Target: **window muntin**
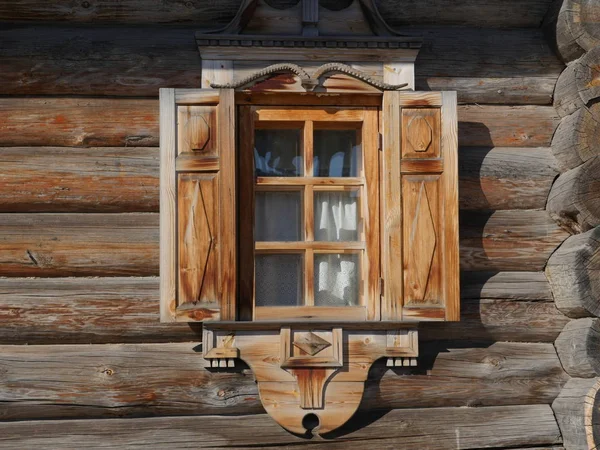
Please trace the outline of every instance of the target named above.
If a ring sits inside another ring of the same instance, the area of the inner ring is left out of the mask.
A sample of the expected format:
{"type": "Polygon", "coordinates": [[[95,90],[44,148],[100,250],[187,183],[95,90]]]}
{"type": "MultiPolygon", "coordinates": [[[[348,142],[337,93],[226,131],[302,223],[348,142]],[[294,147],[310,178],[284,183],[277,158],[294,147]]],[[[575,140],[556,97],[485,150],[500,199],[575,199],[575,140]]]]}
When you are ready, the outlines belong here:
{"type": "MultiPolygon", "coordinates": [[[[376,316],[371,294],[375,291],[379,276],[378,221],[379,196],[378,191],[377,110],[366,108],[279,108],[255,106],[241,109],[241,114],[251,115],[241,120],[252,127],[242,127],[240,152],[252,152],[252,158],[241,156],[242,161],[253,163],[253,167],[240,166],[241,189],[253,189],[254,203],[251,213],[241,205],[241,227],[248,226],[244,218],[253,215],[252,243],[240,243],[252,256],[241,259],[252,264],[252,274],[241,274],[240,278],[252,284],[242,301],[251,301],[254,320],[306,319],[310,318],[330,320],[364,320],[376,316]]],[[[240,271],[250,271],[247,263],[240,271]]]]}

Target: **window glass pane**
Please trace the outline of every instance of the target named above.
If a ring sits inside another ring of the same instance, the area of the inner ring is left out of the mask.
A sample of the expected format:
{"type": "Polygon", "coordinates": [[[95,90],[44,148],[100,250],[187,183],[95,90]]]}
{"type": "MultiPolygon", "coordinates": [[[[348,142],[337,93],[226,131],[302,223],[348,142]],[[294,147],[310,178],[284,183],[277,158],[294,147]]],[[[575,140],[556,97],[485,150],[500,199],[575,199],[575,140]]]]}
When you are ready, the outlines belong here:
{"type": "Polygon", "coordinates": [[[360,172],[361,152],[360,146],[357,142],[357,130],[314,130],[314,157],[313,162],[314,172],[314,176],[323,177],[358,177],[360,172]]]}
{"type": "Polygon", "coordinates": [[[315,218],[314,229],[315,241],[358,241],[359,210],[359,190],[352,190],[350,191],[338,191],[334,192],[322,191],[316,191],[314,197],[315,218]]]}
{"type": "Polygon", "coordinates": [[[255,172],[255,176],[267,176],[290,177],[301,176],[303,171],[303,159],[301,155],[300,140],[301,130],[297,129],[257,129],[255,132],[255,146],[254,150],[255,172]]]}
{"type": "Polygon", "coordinates": [[[359,306],[359,292],[360,254],[314,254],[314,262],[315,260],[314,276],[315,306],[359,306]]]}
{"type": "Polygon", "coordinates": [[[255,290],[256,306],[299,306],[303,304],[302,298],[303,272],[303,258],[301,254],[257,254],[255,258],[255,290]]]}
{"type": "Polygon", "coordinates": [[[302,240],[302,210],[301,191],[263,192],[257,191],[255,198],[255,241],[298,241],[302,240]]]}

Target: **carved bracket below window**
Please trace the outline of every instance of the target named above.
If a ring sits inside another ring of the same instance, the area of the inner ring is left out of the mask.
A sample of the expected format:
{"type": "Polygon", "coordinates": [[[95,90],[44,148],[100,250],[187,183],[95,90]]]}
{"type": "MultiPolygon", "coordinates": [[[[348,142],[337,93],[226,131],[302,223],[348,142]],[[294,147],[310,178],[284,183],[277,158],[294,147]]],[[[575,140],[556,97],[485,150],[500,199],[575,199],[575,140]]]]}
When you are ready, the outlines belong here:
{"type": "Polygon", "coordinates": [[[258,385],[261,401],[266,411],[283,427],[292,433],[303,434],[307,432],[307,418],[316,416],[319,424],[314,432],[325,434],[338,428],[348,421],[359,407],[370,367],[379,358],[388,357],[388,365],[415,366],[418,353],[418,331],[410,328],[372,331],[344,330],[340,327],[283,326],[279,330],[263,331],[237,331],[210,329],[210,325],[205,324],[203,343],[204,357],[211,362],[211,368],[225,368],[234,366],[235,357],[242,359],[253,371],[258,385]]]}
{"type": "Polygon", "coordinates": [[[218,83],[211,83],[211,88],[237,89],[251,85],[282,73],[290,73],[297,76],[300,80],[302,87],[308,92],[313,91],[320,83],[323,77],[332,73],[340,73],[354,78],[383,91],[388,90],[399,90],[408,86],[408,83],[397,84],[390,84],[379,81],[348,65],[341,63],[330,63],[322,65],[316,69],[312,76],[307,73],[303,68],[296,64],[290,63],[280,63],[268,66],[254,73],[235,82],[222,84],[218,83]]]}

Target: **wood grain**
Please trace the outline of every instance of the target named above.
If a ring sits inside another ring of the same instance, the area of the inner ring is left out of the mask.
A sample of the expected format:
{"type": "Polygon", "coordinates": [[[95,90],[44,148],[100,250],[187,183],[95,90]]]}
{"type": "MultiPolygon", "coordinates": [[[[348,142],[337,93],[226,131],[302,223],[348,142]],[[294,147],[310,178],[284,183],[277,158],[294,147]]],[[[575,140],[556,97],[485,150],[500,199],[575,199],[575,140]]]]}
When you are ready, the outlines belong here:
{"type": "MultiPolygon", "coordinates": [[[[75,99],[53,98],[1,98],[0,103],[0,146],[34,146],[38,145],[75,146],[158,146],[158,101],[150,99],[75,99]]],[[[544,106],[491,106],[466,105],[458,107],[459,131],[459,145],[464,146],[534,147],[549,146],[558,118],[553,108],[544,106]]]]}
{"type": "MultiPolygon", "coordinates": [[[[200,327],[186,324],[159,324],[159,278],[151,277],[139,278],[131,277],[87,278],[0,278],[0,294],[3,300],[0,310],[0,341],[5,344],[122,343],[201,341],[200,327]]],[[[569,320],[554,307],[548,282],[542,272],[465,272],[461,278],[461,322],[449,324],[436,323],[421,329],[421,339],[495,340],[531,342],[553,342],[569,320]]]]}
{"type": "Polygon", "coordinates": [[[579,59],[568,66],[561,74],[557,81],[554,97],[554,105],[562,118],[575,112],[576,110],[589,104],[590,101],[600,96],[600,91],[599,74],[597,68],[600,61],[600,47],[596,47],[587,52],[579,59]]]}
{"type": "MultiPolygon", "coordinates": [[[[2,420],[20,420],[87,417],[97,418],[195,414],[252,414],[263,412],[253,374],[238,363],[238,370],[222,372],[206,370],[207,365],[195,342],[161,344],[3,346],[0,350],[0,364],[3,382],[0,386],[0,394],[5,402],[2,411],[2,420]]],[[[420,367],[401,376],[387,369],[381,360],[371,372],[362,409],[373,411],[394,408],[449,406],[521,405],[550,403],[556,398],[568,377],[562,369],[552,344],[518,343],[498,343],[483,345],[479,348],[460,348],[464,345],[444,341],[422,344],[420,367]]]]}
{"type": "MultiPolygon", "coordinates": [[[[424,449],[441,450],[458,447],[462,449],[499,448],[559,444],[562,440],[551,409],[548,405],[477,408],[444,408],[396,410],[373,417],[370,413],[360,413],[339,433],[322,442],[329,449],[359,449],[376,442],[378,450],[396,450],[400,441],[403,449],[412,450],[424,449]]],[[[289,434],[265,414],[229,417],[219,416],[207,416],[200,420],[196,417],[147,418],[133,419],[13,422],[0,424],[0,447],[9,448],[17,441],[21,448],[45,448],[60,447],[65,449],[98,448],[108,445],[122,447],[151,446],[155,448],[215,448],[225,446],[229,448],[267,448],[305,445],[309,446],[320,445],[315,441],[289,434]]]]}
{"type": "Polygon", "coordinates": [[[569,237],[552,255],[545,270],[550,283],[557,307],[564,314],[572,318],[593,317],[600,317],[600,278],[598,274],[600,270],[600,227],[584,233],[569,237]]]}
{"type": "Polygon", "coordinates": [[[575,320],[569,322],[556,340],[555,345],[559,358],[563,367],[568,374],[573,377],[584,378],[590,378],[600,376],[600,353],[598,349],[600,345],[600,319],[584,318],[575,320]]]}
{"type": "MultiPolygon", "coordinates": [[[[160,87],[192,87],[201,85],[200,75],[202,64],[194,40],[194,33],[199,27],[179,28],[134,27],[62,27],[42,26],[7,26],[0,30],[0,57],[3,62],[1,93],[16,95],[81,95],[156,96],[160,87]]],[[[427,44],[421,51],[416,66],[416,89],[435,90],[457,90],[460,102],[524,104],[550,104],[554,84],[564,67],[561,62],[552,52],[540,29],[519,30],[443,27],[428,27],[419,29],[407,29],[406,33],[425,34],[427,44]]]]}
{"type": "Polygon", "coordinates": [[[460,254],[462,270],[497,270],[520,271],[539,271],[543,269],[547,260],[561,242],[568,237],[568,233],[559,228],[549,216],[546,211],[528,210],[518,211],[497,211],[493,213],[463,211],[460,216],[460,254]]]}
{"type": "MultiPolygon", "coordinates": [[[[158,213],[109,214],[0,214],[0,276],[139,276],[158,275],[158,213]]],[[[460,254],[462,270],[541,271],[548,257],[567,236],[544,211],[524,210],[505,211],[487,212],[465,211],[460,216],[461,247],[460,254]]]]}

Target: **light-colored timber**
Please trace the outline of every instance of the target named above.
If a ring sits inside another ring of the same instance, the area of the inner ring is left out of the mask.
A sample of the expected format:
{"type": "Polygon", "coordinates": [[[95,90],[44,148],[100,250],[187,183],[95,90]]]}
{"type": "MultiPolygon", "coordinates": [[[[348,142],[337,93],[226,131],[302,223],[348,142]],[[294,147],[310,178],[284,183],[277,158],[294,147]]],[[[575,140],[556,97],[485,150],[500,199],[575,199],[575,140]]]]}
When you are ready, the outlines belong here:
{"type": "Polygon", "coordinates": [[[600,271],[600,229],[598,227],[584,233],[569,237],[551,256],[545,270],[552,289],[556,304],[559,310],[571,318],[592,317],[600,317],[600,279],[598,275],[600,271]]]}
{"type": "Polygon", "coordinates": [[[547,210],[559,225],[571,233],[581,233],[589,230],[600,224],[600,154],[588,160],[583,164],[562,174],[553,184],[548,199],[547,210]]]}
{"type": "Polygon", "coordinates": [[[584,318],[569,322],[556,340],[555,346],[562,365],[566,372],[573,377],[584,378],[596,377],[600,375],[600,319],[584,318]]]}
{"type": "Polygon", "coordinates": [[[595,449],[600,443],[600,423],[598,416],[600,409],[600,378],[572,378],[567,383],[556,400],[551,404],[562,435],[564,444],[566,449],[581,450],[595,449]]]}
{"type": "MultiPolygon", "coordinates": [[[[15,420],[89,417],[94,418],[198,414],[254,414],[263,411],[252,373],[237,362],[238,371],[219,372],[206,369],[209,363],[204,360],[198,342],[163,344],[55,345],[3,346],[0,352],[4,383],[0,387],[0,394],[6,402],[3,411],[3,420],[15,420]]],[[[449,406],[496,406],[552,403],[568,378],[562,369],[551,343],[497,343],[468,348],[442,341],[422,344],[420,367],[404,372],[405,376],[398,376],[381,361],[372,369],[366,384],[365,401],[360,408],[367,411],[403,408],[449,406]]]]}
{"type": "MultiPolygon", "coordinates": [[[[154,448],[205,448],[210,449],[226,445],[230,448],[289,446],[315,446],[314,440],[293,436],[287,433],[266,415],[229,416],[183,417],[134,419],[7,422],[0,424],[0,447],[9,448],[18,439],[21,446],[26,448],[59,446],[64,449],[101,448],[96,444],[134,447],[140,445],[150,445],[154,448]]],[[[479,408],[447,408],[398,410],[375,416],[370,413],[359,414],[347,428],[337,435],[330,436],[323,444],[332,449],[359,449],[376,440],[378,448],[385,450],[397,449],[399,441],[406,450],[422,450],[424,443],[431,450],[446,450],[450,442],[462,449],[480,449],[482,444],[489,448],[505,448],[520,445],[533,446],[559,444],[562,440],[550,406],[541,405],[479,408]],[[359,423],[371,422],[369,427],[360,428],[359,423]],[[415,431],[428,428],[427,432],[415,431]]]]}

